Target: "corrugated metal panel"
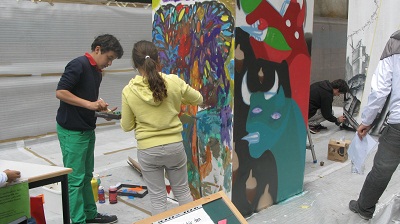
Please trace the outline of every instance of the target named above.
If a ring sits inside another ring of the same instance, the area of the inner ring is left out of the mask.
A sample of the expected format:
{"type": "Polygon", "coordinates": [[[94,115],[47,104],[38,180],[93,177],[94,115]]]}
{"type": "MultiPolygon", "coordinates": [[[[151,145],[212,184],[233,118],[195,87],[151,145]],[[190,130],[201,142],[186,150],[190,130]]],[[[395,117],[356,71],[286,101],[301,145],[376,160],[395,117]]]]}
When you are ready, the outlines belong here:
{"type": "MultiPolygon", "coordinates": [[[[40,135],[55,131],[55,116],[59,102],[55,97],[55,90],[60,76],[47,76],[43,74],[61,74],[68,61],[89,51],[92,42],[97,35],[107,33],[115,35],[120,41],[124,49],[124,55],[121,59],[115,60],[109,69],[113,71],[129,71],[127,72],[107,72],[104,78],[100,92],[102,98],[109,102],[111,106],[120,106],[122,88],[134,76],[131,60],[131,51],[134,43],[141,39],[151,40],[151,9],[125,7],[59,3],[51,5],[45,2],[37,3],[26,1],[5,0],[0,3],[0,93],[0,141],[15,138],[40,135]],[[22,75],[28,76],[18,77],[22,75]]],[[[99,119],[100,124],[105,120],[99,119]]]]}
{"type": "Polygon", "coordinates": [[[43,73],[51,73],[62,72],[67,62],[76,56],[83,55],[85,51],[90,51],[90,47],[95,37],[101,34],[108,33],[115,35],[120,41],[126,52],[121,60],[116,60],[111,69],[131,68],[130,56],[133,43],[141,39],[151,40],[151,9],[93,5],[57,3],[52,6],[46,2],[34,3],[27,1],[4,0],[0,5],[0,28],[1,32],[0,39],[0,74],[28,74],[39,75],[43,73]]]}

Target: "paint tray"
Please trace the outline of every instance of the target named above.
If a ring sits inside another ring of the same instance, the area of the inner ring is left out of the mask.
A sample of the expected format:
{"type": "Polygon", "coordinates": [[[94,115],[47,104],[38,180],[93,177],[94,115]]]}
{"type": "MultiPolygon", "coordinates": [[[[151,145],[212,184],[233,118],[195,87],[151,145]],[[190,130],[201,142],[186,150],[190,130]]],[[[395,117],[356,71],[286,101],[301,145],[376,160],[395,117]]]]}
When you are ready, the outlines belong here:
{"type": "Polygon", "coordinates": [[[118,120],[121,119],[121,115],[119,111],[114,111],[116,112],[95,112],[95,117],[101,117],[107,119],[114,119],[118,120]]]}
{"type": "Polygon", "coordinates": [[[147,187],[147,186],[138,185],[124,184],[119,183],[119,184],[116,185],[117,189],[117,195],[122,196],[132,196],[140,198],[144,197],[148,192],[147,187]]]}

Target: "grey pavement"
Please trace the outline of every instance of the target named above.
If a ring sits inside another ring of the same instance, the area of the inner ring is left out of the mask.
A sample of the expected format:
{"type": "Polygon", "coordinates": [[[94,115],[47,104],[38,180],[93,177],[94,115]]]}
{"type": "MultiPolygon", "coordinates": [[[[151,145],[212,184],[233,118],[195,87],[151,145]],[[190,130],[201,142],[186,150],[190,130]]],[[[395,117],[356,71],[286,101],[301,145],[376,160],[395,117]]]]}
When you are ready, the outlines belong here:
{"type": "MultiPolygon", "coordinates": [[[[371,168],[374,152],[367,158],[364,175],[351,173],[351,161],[339,162],[327,160],[327,152],[329,139],[346,139],[350,140],[356,135],[354,131],[343,130],[328,121],[322,124],[328,129],[312,135],[317,163],[313,162],[311,151],[307,149],[303,193],[295,196],[261,211],[247,218],[248,223],[325,223],[329,224],[340,223],[400,223],[399,213],[400,195],[398,195],[400,187],[400,176],[399,171],[395,172],[389,185],[378,203],[374,218],[369,221],[362,220],[359,216],[348,209],[348,202],[352,199],[357,199],[360,190],[367,174],[371,168]]],[[[118,183],[131,184],[145,184],[139,174],[128,165],[127,160],[128,156],[136,160],[136,142],[132,133],[126,133],[121,130],[118,123],[111,122],[100,126],[96,129],[95,169],[94,173],[99,174],[101,178],[101,185],[107,188],[118,183]]],[[[55,165],[62,166],[62,159],[57,137],[53,132],[43,136],[1,143],[0,148],[2,159],[48,165],[55,165]]],[[[107,194],[105,204],[97,204],[99,212],[118,215],[119,223],[131,223],[149,217],[150,203],[148,197],[138,198],[132,198],[125,196],[118,196],[118,204],[109,204],[107,194]]],[[[57,224],[62,223],[62,217],[59,211],[60,207],[56,208],[58,203],[52,203],[54,199],[61,200],[61,196],[44,188],[30,189],[31,197],[40,194],[45,194],[45,211],[47,224],[57,224]]],[[[176,203],[171,200],[168,204],[169,208],[177,207],[176,203]]],[[[335,114],[341,114],[341,107],[335,107],[335,114]]]]}

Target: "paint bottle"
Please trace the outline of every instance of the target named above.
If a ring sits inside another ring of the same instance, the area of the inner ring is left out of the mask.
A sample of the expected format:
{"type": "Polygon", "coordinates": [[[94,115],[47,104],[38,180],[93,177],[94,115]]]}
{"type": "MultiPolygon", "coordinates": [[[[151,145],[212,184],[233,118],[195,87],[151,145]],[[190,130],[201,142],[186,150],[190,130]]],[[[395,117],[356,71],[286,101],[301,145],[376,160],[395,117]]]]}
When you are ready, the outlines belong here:
{"type": "Polygon", "coordinates": [[[110,186],[109,189],[109,202],[110,204],[114,204],[117,203],[117,187],[115,186],[110,186]]]}
{"type": "Polygon", "coordinates": [[[92,191],[93,191],[94,201],[97,202],[98,200],[98,190],[99,184],[98,186],[98,181],[94,176],[91,181],[92,191]]]}
{"type": "Polygon", "coordinates": [[[105,195],[104,188],[103,186],[99,186],[98,191],[98,197],[99,203],[103,204],[104,202],[105,204],[105,195]]]}
{"type": "Polygon", "coordinates": [[[94,176],[97,180],[98,184],[99,187],[101,184],[101,182],[99,174],[95,174],[94,176]]]}

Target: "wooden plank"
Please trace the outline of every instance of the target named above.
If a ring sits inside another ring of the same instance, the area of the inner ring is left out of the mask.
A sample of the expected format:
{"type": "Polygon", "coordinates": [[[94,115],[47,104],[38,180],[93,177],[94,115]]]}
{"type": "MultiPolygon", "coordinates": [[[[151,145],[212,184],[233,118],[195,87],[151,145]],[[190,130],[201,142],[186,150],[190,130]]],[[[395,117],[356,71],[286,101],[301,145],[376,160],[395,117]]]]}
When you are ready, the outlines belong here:
{"type": "Polygon", "coordinates": [[[246,224],[248,223],[245,219],[233,204],[223,191],[221,191],[214,194],[207,196],[201,198],[194,201],[169,210],[159,214],[150,217],[133,223],[136,224],[147,224],[159,221],[180,213],[184,212],[190,209],[200,205],[204,205],[210,203],[219,199],[222,199],[236,217],[239,221],[242,224],[246,224]]]}
{"type": "Polygon", "coordinates": [[[32,74],[0,74],[0,77],[23,77],[32,76],[32,74]]]}

